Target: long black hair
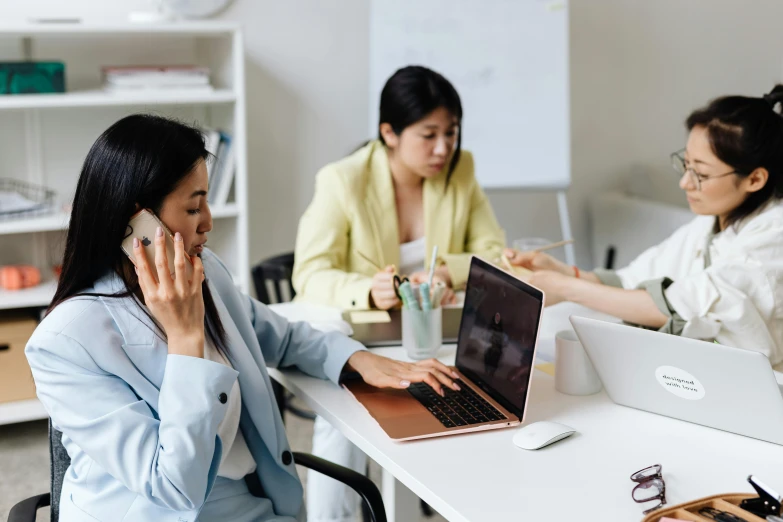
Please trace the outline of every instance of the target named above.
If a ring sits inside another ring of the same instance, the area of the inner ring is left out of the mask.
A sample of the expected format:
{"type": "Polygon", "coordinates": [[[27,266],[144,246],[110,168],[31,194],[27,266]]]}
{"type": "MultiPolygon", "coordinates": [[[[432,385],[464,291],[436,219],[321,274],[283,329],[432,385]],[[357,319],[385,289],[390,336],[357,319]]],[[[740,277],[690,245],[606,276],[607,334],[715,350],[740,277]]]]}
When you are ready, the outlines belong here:
{"type": "MultiPolygon", "coordinates": [[[[159,214],[164,200],[199,163],[210,159],[200,130],[177,121],[153,115],[136,114],[121,119],[103,132],[90,149],[82,167],[75,194],[58,286],[47,313],[66,300],[77,295],[87,295],[109,297],[126,297],[134,295],[139,291],[138,279],[121,247],[129,220],[136,210],[136,204],[159,214]],[[98,279],[110,272],[118,274],[124,281],[126,291],[111,295],[85,293],[98,279]]],[[[205,310],[205,332],[220,352],[227,353],[226,335],[206,281],[202,285],[205,310]]]]}
{"type": "Polygon", "coordinates": [[[768,180],[763,188],[748,195],[744,201],[727,216],[726,225],[734,224],[753,213],[771,199],[783,197],[783,117],[778,109],[783,100],[783,85],[776,85],[770,93],[760,97],[729,96],[718,98],[705,107],[695,111],[686,119],[686,126],[689,131],[698,126],[706,128],[712,150],[721,161],[733,168],[737,176],[743,178],[749,176],[756,168],[765,168],[769,174],[768,180]]]}
{"type": "MultiPolygon", "coordinates": [[[[381,93],[380,104],[379,124],[388,123],[396,135],[400,135],[405,128],[419,121],[438,108],[444,108],[456,119],[460,129],[457,136],[457,143],[448,169],[447,180],[450,178],[460,158],[462,131],[461,127],[463,114],[460,98],[454,86],[442,75],[428,68],[421,66],[407,66],[396,71],[387,81],[381,93]]],[[[383,137],[379,132],[379,139],[385,144],[383,137]]]]}

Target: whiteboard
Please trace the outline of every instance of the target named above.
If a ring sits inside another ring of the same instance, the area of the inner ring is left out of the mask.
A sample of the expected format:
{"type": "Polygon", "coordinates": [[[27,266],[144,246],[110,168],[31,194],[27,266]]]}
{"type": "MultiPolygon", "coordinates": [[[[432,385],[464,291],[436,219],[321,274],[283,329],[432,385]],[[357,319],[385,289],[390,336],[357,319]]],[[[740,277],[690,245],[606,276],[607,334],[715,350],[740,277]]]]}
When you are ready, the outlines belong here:
{"type": "Polygon", "coordinates": [[[370,8],[370,128],[372,137],[377,135],[380,93],[386,81],[398,68],[408,65],[424,65],[442,74],[453,83],[460,95],[463,107],[462,147],[474,154],[477,178],[482,186],[490,188],[566,189],[570,182],[570,151],[567,1],[537,0],[372,0],[370,8]]]}

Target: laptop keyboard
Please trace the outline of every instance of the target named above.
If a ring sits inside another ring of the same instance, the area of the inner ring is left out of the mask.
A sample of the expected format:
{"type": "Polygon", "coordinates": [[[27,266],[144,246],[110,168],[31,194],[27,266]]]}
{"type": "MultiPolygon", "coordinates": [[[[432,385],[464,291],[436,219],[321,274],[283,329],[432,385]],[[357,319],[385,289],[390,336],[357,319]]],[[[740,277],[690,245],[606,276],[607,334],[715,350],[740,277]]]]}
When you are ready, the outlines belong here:
{"type": "Polygon", "coordinates": [[[427,383],[413,383],[407,388],[408,392],[430,411],[446,428],[458,427],[481,424],[507,418],[503,414],[464,383],[458,380],[461,390],[457,391],[444,387],[445,397],[441,397],[427,383]]]}

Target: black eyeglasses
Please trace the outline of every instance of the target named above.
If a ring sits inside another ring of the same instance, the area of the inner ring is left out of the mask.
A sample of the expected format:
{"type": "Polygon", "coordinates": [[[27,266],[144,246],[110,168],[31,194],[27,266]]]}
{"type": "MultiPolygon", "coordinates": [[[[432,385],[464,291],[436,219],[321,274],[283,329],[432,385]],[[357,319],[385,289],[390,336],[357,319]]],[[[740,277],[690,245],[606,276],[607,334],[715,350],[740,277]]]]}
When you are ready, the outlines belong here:
{"type": "Polygon", "coordinates": [[[737,171],[733,171],[718,175],[713,175],[709,176],[698,173],[691,167],[686,162],[684,154],[685,150],[683,149],[670,155],[672,167],[680,178],[687,173],[689,181],[695,185],[700,192],[702,183],[709,180],[723,177],[738,173],[737,171]]]}
{"type": "Polygon", "coordinates": [[[747,522],[747,520],[734,514],[729,512],[723,511],[710,507],[704,507],[699,510],[699,514],[703,515],[708,518],[715,521],[720,522],[747,522]]]}
{"type": "Polygon", "coordinates": [[[657,500],[657,504],[642,513],[647,514],[662,507],[666,504],[665,493],[665,484],[661,473],[663,468],[659,463],[636,472],[629,478],[637,484],[632,491],[632,497],[636,503],[645,503],[657,500]]]}

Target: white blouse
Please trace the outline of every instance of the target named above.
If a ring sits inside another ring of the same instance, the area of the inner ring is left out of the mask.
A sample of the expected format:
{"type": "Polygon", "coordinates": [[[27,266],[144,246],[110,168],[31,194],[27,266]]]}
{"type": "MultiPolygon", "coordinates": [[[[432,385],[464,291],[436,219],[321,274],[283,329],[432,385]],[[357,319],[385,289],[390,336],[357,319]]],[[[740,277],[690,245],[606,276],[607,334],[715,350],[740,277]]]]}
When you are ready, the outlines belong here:
{"type": "Polygon", "coordinates": [[[399,274],[407,276],[425,269],[426,245],[426,239],[423,235],[421,238],[400,245],[400,261],[399,274]]]}
{"type": "Polygon", "coordinates": [[[665,291],[665,296],[673,308],[686,322],[682,335],[686,337],[715,340],[721,344],[758,351],[767,355],[775,370],[783,371],[783,200],[773,200],[752,215],[717,234],[708,242],[715,220],[714,216],[699,216],[679,229],[662,243],[645,251],[627,267],[617,271],[624,288],[631,289],[648,280],[668,277],[674,281],[665,291]]]}
{"type": "MultiPolygon", "coordinates": [[[[248,448],[239,426],[241,411],[241,395],[238,380],[236,380],[229,395],[225,417],[218,426],[218,434],[223,445],[221,461],[218,471],[218,476],[234,480],[241,480],[246,475],[256,470],[256,464],[253,457],[248,448]]],[[[204,348],[204,359],[231,367],[230,363],[226,359],[215,347],[208,338],[204,348]]]]}

